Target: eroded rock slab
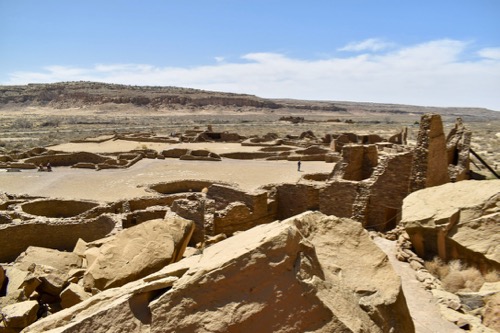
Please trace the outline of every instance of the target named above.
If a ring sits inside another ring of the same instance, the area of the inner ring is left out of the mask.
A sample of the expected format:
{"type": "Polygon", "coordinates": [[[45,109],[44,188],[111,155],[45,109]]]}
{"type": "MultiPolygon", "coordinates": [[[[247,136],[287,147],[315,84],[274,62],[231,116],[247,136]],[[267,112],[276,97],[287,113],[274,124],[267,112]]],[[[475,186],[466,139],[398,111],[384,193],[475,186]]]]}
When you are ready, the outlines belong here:
{"type": "Polygon", "coordinates": [[[258,226],[229,238],[205,249],[202,254],[192,256],[170,265],[153,274],[118,288],[111,288],[69,308],[41,320],[27,328],[25,332],[40,332],[52,330],[59,332],[91,331],[98,332],[326,332],[414,332],[398,279],[391,269],[386,257],[370,240],[367,234],[358,223],[316,213],[306,213],[292,219],[258,226]]]}
{"type": "Polygon", "coordinates": [[[109,239],[101,246],[95,259],[88,268],[84,276],[84,285],[86,289],[96,288],[102,290],[113,287],[121,286],[128,282],[133,281],[152,273],[173,262],[180,260],[194,229],[193,221],[186,220],[174,214],[168,214],[164,219],[151,220],[124,230],[109,239]]]}
{"type": "Polygon", "coordinates": [[[430,259],[438,254],[443,260],[458,259],[474,265],[485,271],[493,269],[500,270],[500,180],[478,181],[468,180],[425,189],[411,194],[404,200],[402,223],[407,231],[414,247],[420,257],[430,259]]]}

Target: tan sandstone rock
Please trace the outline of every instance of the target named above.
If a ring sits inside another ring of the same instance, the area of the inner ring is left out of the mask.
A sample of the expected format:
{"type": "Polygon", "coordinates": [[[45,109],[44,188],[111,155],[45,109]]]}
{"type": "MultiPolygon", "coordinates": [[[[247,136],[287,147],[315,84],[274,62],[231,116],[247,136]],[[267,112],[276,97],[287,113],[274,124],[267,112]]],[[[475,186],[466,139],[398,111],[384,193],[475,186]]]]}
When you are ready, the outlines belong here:
{"type": "Polygon", "coordinates": [[[404,199],[401,223],[405,228],[418,255],[423,258],[432,259],[433,256],[438,255],[444,260],[459,259],[480,268],[484,272],[493,269],[500,270],[500,180],[476,181],[468,180],[425,189],[413,193],[404,199]]]}
{"type": "MultiPolygon", "coordinates": [[[[296,225],[299,229],[314,246],[321,265],[326,275],[332,274],[331,279],[340,278],[340,282],[353,292],[359,299],[359,303],[377,325],[385,332],[393,331],[398,332],[412,332],[414,327],[402,289],[400,278],[394,271],[388,260],[387,255],[377,247],[361,224],[348,219],[342,219],[317,213],[307,212],[282,222],[296,225]]],[[[332,305],[338,304],[339,299],[333,295],[328,295],[332,305]]]]}
{"type": "Polygon", "coordinates": [[[484,311],[483,316],[483,324],[489,328],[494,330],[500,333],[500,291],[494,295],[488,298],[484,311]]]}
{"type": "Polygon", "coordinates": [[[62,272],[67,272],[71,269],[76,268],[80,268],[82,265],[82,259],[76,254],[72,252],[66,252],[53,249],[31,246],[27,248],[28,249],[16,258],[15,263],[17,267],[23,270],[27,270],[32,264],[50,266],[62,272]]]}
{"type": "Polygon", "coordinates": [[[29,272],[18,268],[13,266],[9,266],[6,270],[6,276],[8,280],[7,286],[6,289],[6,293],[7,295],[21,288],[25,280],[29,275],[29,272]]]}
{"type": "Polygon", "coordinates": [[[24,332],[43,332],[51,330],[59,332],[294,332],[414,332],[413,324],[407,314],[406,304],[393,301],[405,298],[397,295],[400,286],[397,278],[391,270],[386,257],[375,247],[360,252],[357,245],[363,246],[370,241],[367,235],[357,223],[317,214],[307,214],[292,221],[272,223],[258,226],[206,248],[202,254],[186,258],[142,279],[117,288],[108,289],[72,307],[40,320],[27,328],[24,332]],[[320,235],[326,231],[339,234],[330,247],[327,234],[322,240],[320,235]],[[336,263],[328,254],[337,250],[343,258],[336,263]],[[327,247],[319,254],[311,242],[327,247]],[[371,254],[379,259],[365,267],[371,254]],[[316,220],[325,227],[317,228],[309,224],[316,220]],[[347,242],[341,242],[342,234],[354,238],[347,242]],[[354,292],[352,286],[359,281],[361,287],[354,292]],[[348,232],[349,226],[354,223],[355,232],[348,232]],[[385,284],[381,280],[384,275],[388,279],[385,284]],[[359,261],[351,267],[346,264],[359,261]]]}
{"type": "Polygon", "coordinates": [[[6,328],[23,328],[34,322],[37,318],[37,312],[39,308],[38,302],[34,301],[25,301],[15,304],[9,305],[1,309],[1,313],[3,317],[3,321],[6,328]]]}
{"type": "Polygon", "coordinates": [[[60,293],[61,305],[62,308],[68,308],[83,301],[83,300],[88,299],[91,295],[86,292],[83,287],[74,283],[71,283],[60,293]]]}
{"type": "Polygon", "coordinates": [[[84,275],[84,285],[86,289],[96,288],[101,290],[122,285],[150,274],[173,262],[180,260],[194,229],[193,221],[186,220],[174,214],[167,214],[166,219],[151,220],[124,230],[112,237],[99,248],[99,253],[84,275]]]}

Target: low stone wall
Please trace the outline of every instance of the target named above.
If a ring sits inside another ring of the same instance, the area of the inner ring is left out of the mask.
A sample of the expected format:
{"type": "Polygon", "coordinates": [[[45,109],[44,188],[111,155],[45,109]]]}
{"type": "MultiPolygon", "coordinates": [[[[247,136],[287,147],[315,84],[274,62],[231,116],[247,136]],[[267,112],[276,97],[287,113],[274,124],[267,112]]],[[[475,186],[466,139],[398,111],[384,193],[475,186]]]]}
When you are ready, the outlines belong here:
{"type": "Polygon", "coordinates": [[[229,236],[238,231],[244,231],[252,228],[258,225],[272,222],[275,218],[275,213],[271,211],[266,214],[258,214],[250,210],[248,206],[241,202],[231,202],[224,210],[215,212],[213,221],[214,227],[214,234],[218,234],[223,233],[229,236]]]}
{"type": "Polygon", "coordinates": [[[180,148],[171,148],[173,149],[164,150],[160,153],[166,158],[179,158],[184,155],[188,152],[188,149],[180,148]]]}
{"type": "MultiPolygon", "coordinates": [[[[156,206],[170,206],[174,200],[185,198],[187,194],[182,194],[178,195],[173,195],[157,197],[145,197],[129,200],[125,202],[128,207],[128,211],[132,211],[131,212],[139,210],[144,210],[149,207],[156,206]]],[[[125,205],[124,201],[121,205],[125,205]]]]}
{"type": "Polygon", "coordinates": [[[72,220],[71,223],[38,223],[36,220],[19,224],[12,223],[8,224],[0,225],[0,262],[8,262],[13,261],[16,257],[30,246],[36,246],[57,249],[63,251],[72,251],[78,239],[80,238],[88,242],[103,238],[116,227],[114,221],[110,216],[102,215],[100,217],[89,220],[72,220]]]}
{"type": "Polygon", "coordinates": [[[287,160],[292,161],[326,161],[326,154],[312,154],[310,155],[293,155],[287,156],[287,160]]]}
{"type": "Polygon", "coordinates": [[[42,199],[40,200],[36,200],[22,204],[19,206],[22,212],[32,215],[54,218],[64,218],[75,217],[93,208],[97,207],[100,203],[87,201],[68,200],[48,199],[42,199]]]}
{"type": "Polygon", "coordinates": [[[11,169],[36,169],[37,167],[36,165],[31,163],[13,162],[8,162],[6,163],[0,163],[0,168],[11,169]]]}
{"type": "Polygon", "coordinates": [[[251,138],[246,140],[241,143],[242,146],[258,146],[265,147],[278,146],[284,143],[282,139],[266,141],[265,139],[251,138]]]}
{"type": "Polygon", "coordinates": [[[329,173],[316,173],[312,174],[307,174],[302,177],[302,179],[306,180],[313,181],[323,182],[328,180],[330,175],[329,173]]]}
{"type": "Polygon", "coordinates": [[[218,182],[205,180],[182,180],[178,181],[175,181],[159,183],[149,186],[149,190],[157,192],[161,194],[171,194],[187,192],[200,192],[204,189],[214,184],[218,184],[232,186],[232,184],[222,182],[218,182]]]}
{"type": "Polygon", "coordinates": [[[258,149],[262,152],[288,152],[293,150],[297,148],[291,147],[277,146],[273,146],[271,147],[265,147],[258,149]]]}
{"type": "Polygon", "coordinates": [[[49,163],[53,166],[71,166],[78,163],[82,162],[98,164],[98,163],[102,163],[111,158],[104,156],[100,155],[86,152],[79,152],[75,153],[65,154],[43,155],[29,158],[24,161],[27,163],[31,163],[37,165],[41,164],[45,165],[49,163]]]}
{"type": "Polygon", "coordinates": [[[275,200],[277,201],[277,219],[282,220],[309,210],[319,210],[319,187],[311,185],[299,184],[282,184],[276,186],[275,200]]]}
{"type": "Polygon", "coordinates": [[[224,153],[220,155],[221,157],[233,159],[247,160],[258,159],[268,158],[274,156],[276,156],[276,153],[270,152],[234,152],[230,153],[224,153]]]}
{"type": "Polygon", "coordinates": [[[163,219],[168,210],[168,207],[156,207],[145,210],[135,211],[131,213],[125,215],[125,217],[122,221],[122,228],[129,228],[142,223],[146,221],[157,219],[163,219]]]}
{"type": "Polygon", "coordinates": [[[268,195],[267,191],[259,190],[251,192],[246,192],[229,186],[213,185],[208,188],[207,197],[215,202],[215,206],[220,208],[214,214],[214,234],[223,233],[231,236],[234,232],[249,229],[259,224],[271,222],[275,219],[276,211],[272,209],[268,206],[268,195]]]}

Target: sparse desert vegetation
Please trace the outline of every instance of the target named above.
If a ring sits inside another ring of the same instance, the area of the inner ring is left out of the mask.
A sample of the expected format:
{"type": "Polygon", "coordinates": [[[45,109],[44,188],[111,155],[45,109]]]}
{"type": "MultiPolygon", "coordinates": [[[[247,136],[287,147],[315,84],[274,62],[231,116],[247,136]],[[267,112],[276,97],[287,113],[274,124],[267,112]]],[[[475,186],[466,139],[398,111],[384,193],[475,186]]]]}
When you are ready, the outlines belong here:
{"type": "Polygon", "coordinates": [[[471,267],[463,263],[459,260],[452,260],[447,263],[438,257],[436,257],[431,261],[425,262],[425,267],[429,272],[442,281],[442,285],[444,290],[454,293],[460,291],[471,291],[478,292],[485,282],[496,282],[500,281],[500,273],[496,271],[489,271],[483,274],[475,267],[471,267]]]}

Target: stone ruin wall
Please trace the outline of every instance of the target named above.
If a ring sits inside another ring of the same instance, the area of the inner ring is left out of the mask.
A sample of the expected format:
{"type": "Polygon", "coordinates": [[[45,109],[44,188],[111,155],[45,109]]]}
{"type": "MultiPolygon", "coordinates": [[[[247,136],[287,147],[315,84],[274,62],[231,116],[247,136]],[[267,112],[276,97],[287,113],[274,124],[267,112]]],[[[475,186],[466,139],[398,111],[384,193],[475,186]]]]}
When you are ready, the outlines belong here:
{"type": "Polygon", "coordinates": [[[320,189],[319,196],[319,210],[326,215],[333,215],[338,217],[349,218],[353,217],[353,207],[358,195],[358,182],[346,180],[338,180],[336,181],[327,183],[324,187],[320,189]]]}
{"type": "Polygon", "coordinates": [[[111,158],[104,156],[100,155],[86,152],[77,152],[79,153],[61,154],[45,155],[33,157],[26,159],[24,163],[31,163],[35,165],[41,164],[45,165],[50,162],[51,166],[71,166],[75,164],[83,162],[96,164],[103,163],[111,158]]]}
{"type": "Polygon", "coordinates": [[[56,223],[39,222],[35,220],[18,224],[13,223],[0,225],[0,245],[0,262],[8,262],[13,261],[16,257],[30,246],[36,246],[57,249],[67,251],[72,251],[79,238],[88,242],[103,238],[111,232],[115,227],[115,222],[109,215],[103,215],[93,219],[88,219],[74,220],[69,223],[62,222],[56,223]]]}
{"type": "Polygon", "coordinates": [[[421,117],[420,128],[417,139],[417,144],[414,150],[414,158],[412,168],[412,172],[410,180],[410,193],[428,187],[446,184],[450,179],[448,173],[448,164],[446,144],[441,117],[435,114],[427,114],[421,117]]]}
{"type": "Polygon", "coordinates": [[[319,187],[313,185],[299,184],[282,184],[276,186],[274,200],[276,201],[277,209],[277,214],[276,218],[282,220],[299,214],[308,210],[319,210],[319,187]]]}
{"type": "Polygon", "coordinates": [[[373,183],[369,186],[370,192],[370,197],[368,203],[365,227],[380,230],[389,230],[394,228],[399,222],[401,218],[401,212],[403,200],[409,193],[409,184],[410,172],[413,160],[413,154],[410,152],[387,156],[379,165],[380,167],[375,169],[372,179],[373,183]]]}
{"type": "Polygon", "coordinates": [[[461,119],[458,118],[454,128],[450,132],[447,138],[447,144],[446,146],[448,154],[449,175],[452,182],[464,180],[469,178],[469,171],[471,142],[472,132],[466,129],[461,119]]]}
{"type": "Polygon", "coordinates": [[[215,201],[216,208],[213,218],[213,234],[224,233],[231,236],[235,231],[240,231],[249,229],[257,225],[270,222],[276,219],[276,211],[271,208],[273,207],[268,205],[268,192],[261,190],[246,192],[232,187],[213,184],[208,188],[207,199],[215,201]]]}
{"type": "Polygon", "coordinates": [[[219,184],[232,185],[234,184],[205,180],[191,180],[187,179],[185,180],[180,180],[160,183],[149,186],[149,190],[162,194],[173,194],[185,192],[200,192],[204,189],[209,187],[214,184],[219,184]]]}
{"type": "MultiPolygon", "coordinates": [[[[437,185],[444,180],[443,170],[448,171],[448,159],[451,155],[456,165],[465,165],[468,160],[464,157],[470,141],[470,133],[459,127],[455,133],[450,133],[448,150],[445,145],[441,119],[432,114],[422,118],[421,127],[417,147],[413,150],[397,154],[379,155],[376,145],[343,145],[343,159],[335,168],[326,183],[317,184],[303,183],[266,186],[265,191],[245,192],[229,185],[200,180],[184,180],[150,185],[150,190],[160,193],[161,197],[141,198],[113,204],[109,209],[96,208],[94,216],[98,213],[121,213],[122,227],[126,228],[150,219],[161,218],[172,207],[182,216],[198,220],[196,241],[202,240],[204,235],[213,235],[219,233],[231,234],[236,231],[248,229],[256,225],[290,217],[308,210],[318,210],[326,214],[357,219],[367,228],[386,230],[394,227],[399,218],[403,198],[414,189],[416,184],[437,185]],[[435,167],[439,169],[438,176],[432,175],[435,167]],[[202,191],[206,192],[206,198],[202,198],[202,191]],[[201,206],[195,202],[205,202],[201,206]]],[[[90,239],[98,233],[101,238],[104,227],[94,232],[91,227],[86,234],[81,230],[74,233],[74,239],[59,243],[49,236],[48,244],[42,244],[30,239],[30,244],[66,249],[71,248],[79,237],[90,239]]],[[[54,226],[40,227],[42,234],[54,226]]],[[[11,238],[23,243],[18,235],[11,238]]],[[[66,233],[57,230],[54,234],[66,233]]]]}

